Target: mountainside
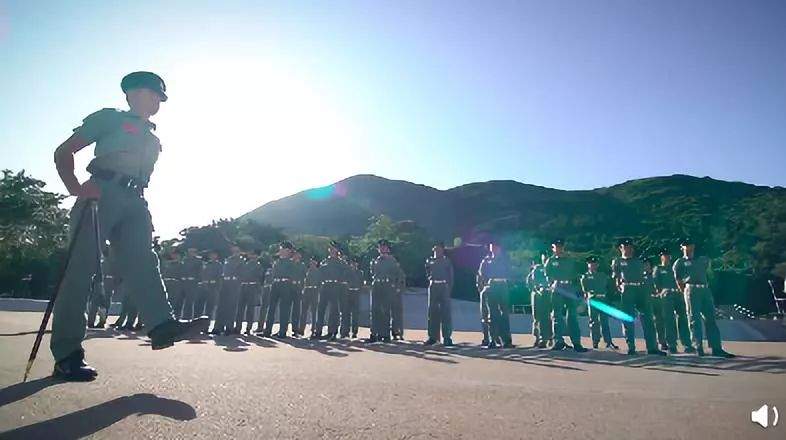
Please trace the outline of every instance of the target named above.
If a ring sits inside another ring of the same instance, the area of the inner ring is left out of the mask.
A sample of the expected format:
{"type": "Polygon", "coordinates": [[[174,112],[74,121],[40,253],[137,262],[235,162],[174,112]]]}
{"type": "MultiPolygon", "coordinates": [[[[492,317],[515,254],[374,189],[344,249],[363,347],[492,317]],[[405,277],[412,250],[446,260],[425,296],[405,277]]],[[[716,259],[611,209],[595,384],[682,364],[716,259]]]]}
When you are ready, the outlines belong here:
{"type": "Polygon", "coordinates": [[[357,175],[325,188],[309,190],[263,205],[242,217],[284,228],[286,232],[325,235],[363,234],[371,216],[383,214],[395,220],[412,220],[425,228],[433,237],[448,240],[459,237],[469,240],[490,234],[525,248],[543,247],[552,236],[564,237],[574,249],[579,251],[610,252],[617,237],[634,236],[649,253],[659,246],[674,245],[678,237],[690,235],[705,241],[705,251],[717,257],[725,256],[733,263],[749,267],[755,263],[742,261],[760,251],[767,262],[757,262],[771,268],[786,261],[786,188],[774,188],[681,175],[634,180],[610,187],[586,191],[564,191],[509,181],[494,181],[469,184],[443,191],[426,186],[369,175],[357,175]]]}

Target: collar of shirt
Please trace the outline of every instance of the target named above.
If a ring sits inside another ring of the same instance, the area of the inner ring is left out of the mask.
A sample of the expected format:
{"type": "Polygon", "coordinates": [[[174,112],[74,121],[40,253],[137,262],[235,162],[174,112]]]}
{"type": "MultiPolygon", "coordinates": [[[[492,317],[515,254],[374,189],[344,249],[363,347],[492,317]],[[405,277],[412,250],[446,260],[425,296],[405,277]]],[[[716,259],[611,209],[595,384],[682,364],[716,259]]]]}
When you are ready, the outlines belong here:
{"type": "Polygon", "coordinates": [[[128,117],[132,118],[139,121],[143,123],[149,128],[152,130],[156,130],[156,124],[148,120],[144,120],[138,115],[130,111],[127,111],[123,113],[128,117]]]}

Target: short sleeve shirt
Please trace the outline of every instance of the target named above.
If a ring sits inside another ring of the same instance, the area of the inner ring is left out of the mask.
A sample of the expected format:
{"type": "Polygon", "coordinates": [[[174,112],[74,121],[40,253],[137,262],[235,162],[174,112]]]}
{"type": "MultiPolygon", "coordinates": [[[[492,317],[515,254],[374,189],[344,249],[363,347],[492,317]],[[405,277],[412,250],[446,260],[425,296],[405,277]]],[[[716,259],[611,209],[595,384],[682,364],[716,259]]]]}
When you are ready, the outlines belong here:
{"type": "Polygon", "coordinates": [[[673,270],[675,278],[685,283],[702,284],[707,284],[708,280],[708,274],[710,262],[709,258],[702,256],[689,259],[682,256],[676,260],[673,266],[673,270]]]}
{"type": "Polygon", "coordinates": [[[84,119],[82,125],[74,129],[75,133],[88,143],[95,143],[94,157],[87,170],[100,169],[114,172],[137,178],[145,182],[149,181],[161,149],[160,140],[152,132],[156,125],[148,121],[143,120],[133,113],[106,108],[92,114],[84,119]]]}

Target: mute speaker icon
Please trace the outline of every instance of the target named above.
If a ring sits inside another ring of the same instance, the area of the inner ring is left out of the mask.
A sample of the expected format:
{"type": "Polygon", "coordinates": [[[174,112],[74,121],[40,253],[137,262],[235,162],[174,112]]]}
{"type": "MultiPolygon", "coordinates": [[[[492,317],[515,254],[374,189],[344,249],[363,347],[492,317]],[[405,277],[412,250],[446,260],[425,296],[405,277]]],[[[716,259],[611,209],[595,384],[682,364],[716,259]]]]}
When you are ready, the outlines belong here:
{"type": "MultiPolygon", "coordinates": [[[[768,428],[769,424],[769,407],[766,403],[758,409],[751,412],[751,422],[759,424],[762,428],[768,428]]],[[[777,426],[779,419],[779,414],[776,406],[772,406],[774,417],[772,426],[774,427],[777,426]]]]}

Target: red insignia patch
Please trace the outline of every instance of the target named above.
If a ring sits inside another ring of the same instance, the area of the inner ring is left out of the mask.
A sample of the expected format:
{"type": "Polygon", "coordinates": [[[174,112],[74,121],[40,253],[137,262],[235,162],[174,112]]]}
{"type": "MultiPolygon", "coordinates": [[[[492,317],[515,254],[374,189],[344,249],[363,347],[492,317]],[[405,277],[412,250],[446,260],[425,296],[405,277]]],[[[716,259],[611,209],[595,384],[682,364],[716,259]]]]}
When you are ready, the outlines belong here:
{"type": "Polygon", "coordinates": [[[131,123],[127,122],[123,122],[122,127],[123,131],[130,134],[138,134],[139,132],[139,128],[131,123]]]}

